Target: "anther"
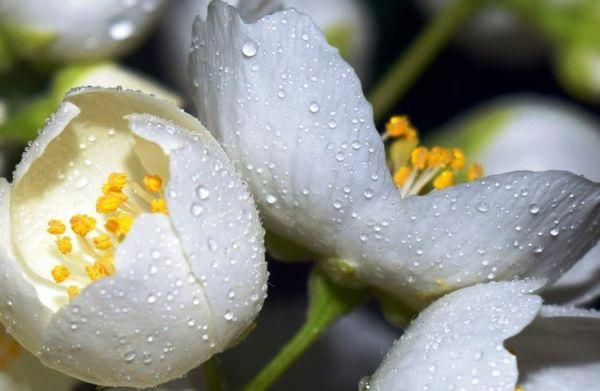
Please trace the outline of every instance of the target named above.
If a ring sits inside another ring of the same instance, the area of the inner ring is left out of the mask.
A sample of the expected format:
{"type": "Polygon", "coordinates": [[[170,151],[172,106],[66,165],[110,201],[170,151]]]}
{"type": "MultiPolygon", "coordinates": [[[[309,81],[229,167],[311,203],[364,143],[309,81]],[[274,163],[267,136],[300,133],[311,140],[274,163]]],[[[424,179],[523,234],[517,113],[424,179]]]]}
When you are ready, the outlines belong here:
{"type": "Polygon", "coordinates": [[[150,204],[150,209],[152,213],[160,213],[167,214],[167,207],[166,202],[163,198],[159,198],[157,199],[153,199],[150,204]]]}
{"type": "Polygon", "coordinates": [[[162,185],[162,178],[158,175],[145,175],[143,179],[143,182],[145,187],[147,191],[152,192],[157,192],[161,189],[162,185]]]}
{"type": "Polygon", "coordinates": [[[47,232],[53,235],[63,235],[66,229],[66,225],[59,220],[53,219],[48,222],[48,227],[47,232]]]}
{"type": "Polygon", "coordinates": [[[61,236],[56,239],[55,243],[59,251],[64,255],[66,255],[72,252],[72,245],[71,238],[67,236],[61,236]]]}
{"type": "Polygon", "coordinates": [[[411,153],[411,162],[413,166],[420,170],[424,169],[426,167],[428,159],[429,154],[429,150],[425,147],[420,146],[418,147],[413,149],[411,153]]]}
{"type": "Polygon", "coordinates": [[[400,187],[404,185],[409,177],[412,171],[412,169],[408,166],[402,166],[401,168],[397,170],[393,177],[393,180],[396,185],[400,187]]]}
{"type": "Polygon", "coordinates": [[[70,271],[67,267],[63,265],[59,265],[54,267],[51,272],[52,276],[57,284],[59,284],[66,280],[70,275],[70,271]]]}
{"type": "Polygon", "coordinates": [[[440,190],[448,187],[454,185],[454,181],[455,177],[453,172],[449,170],[446,170],[437,176],[433,182],[433,185],[436,190],[440,190]]]}
{"type": "Polygon", "coordinates": [[[397,138],[401,138],[408,141],[412,141],[417,140],[418,135],[417,132],[411,124],[407,116],[392,116],[386,125],[386,132],[384,135],[384,141],[390,137],[397,138]]]}
{"type": "Polygon", "coordinates": [[[467,177],[468,181],[472,181],[479,178],[484,175],[483,174],[483,170],[482,166],[476,163],[471,163],[468,168],[467,171],[467,177]]]}
{"type": "Polygon", "coordinates": [[[70,300],[73,300],[79,293],[79,288],[76,286],[72,285],[68,287],[67,288],[67,293],[70,300]]]}
{"type": "Polygon", "coordinates": [[[78,214],[71,217],[70,222],[71,228],[73,232],[79,235],[84,236],[86,235],[96,227],[96,219],[90,216],[83,214],[78,214]]]}
{"type": "Polygon", "coordinates": [[[93,242],[95,247],[100,250],[105,250],[111,248],[113,245],[111,238],[107,235],[103,233],[93,238],[93,242]]]}

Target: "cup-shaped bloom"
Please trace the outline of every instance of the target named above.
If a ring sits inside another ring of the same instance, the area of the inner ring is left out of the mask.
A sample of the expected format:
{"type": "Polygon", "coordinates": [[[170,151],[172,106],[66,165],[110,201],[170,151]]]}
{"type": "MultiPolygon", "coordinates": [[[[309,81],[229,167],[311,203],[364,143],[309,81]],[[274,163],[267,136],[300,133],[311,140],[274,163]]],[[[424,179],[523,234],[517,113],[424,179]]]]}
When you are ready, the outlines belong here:
{"type": "MultiPolygon", "coordinates": [[[[456,139],[461,140],[465,154],[471,156],[483,165],[489,174],[498,174],[516,169],[539,170],[567,170],[595,181],[600,181],[600,130],[600,122],[590,114],[565,102],[541,96],[525,96],[505,97],[485,104],[461,116],[435,137],[435,141],[448,146],[453,145],[456,139]]],[[[595,246],[588,254],[556,282],[543,296],[552,303],[575,304],[590,301],[600,294],[600,286],[597,282],[600,271],[600,246],[595,246]]]]}
{"type": "Polygon", "coordinates": [[[363,388],[376,391],[385,390],[443,389],[488,390],[595,390],[600,380],[600,313],[572,308],[544,306],[540,297],[531,293],[541,286],[539,281],[521,281],[481,284],[451,293],[435,302],[419,315],[395,344],[371,379],[364,381],[363,388]]]}
{"type": "Polygon", "coordinates": [[[0,29],[8,39],[10,46],[19,55],[37,61],[63,62],[85,60],[93,60],[113,57],[124,53],[141,40],[152,25],[165,1],[159,0],[126,1],[120,0],[99,0],[92,3],[85,1],[37,0],[4,0],[0,6],[0,29]]]}
{"type": "Polygon", "coordinates": [[[100,385],[112,386],[149,387],[178,377],[234,343],[248,330],[265,297],[267,276],[261,228],[253,200],[241,178],[220,147],[198,121],[171,104],[137,92],[108,89],[82,89],[70,93],[29,148],[15,171],[12,185],[1,179],[0,319],[13,337],[46,365],[77,378],[100,385]]]}
{"type": "MultiPolygon", "coordinates": [[[[310,15],[322,31],[330,43],[338,48],[346,60],[356,67],[358,74],[362,77],[368,77],[368,69],[373,59],[374,22],[368,8],[356,0],[330,0],[325,2],[318,0],[279,0],[266,2],[227,0],[228,5],[238,6],[243,16],[248,19],[255,19],[273,11],[282,6],[295,8],[300,12],[310,15]]],[[[188,77],[188,56],[191,43],[191,32],[194,19],[198,15],[205,17],[210,0],[178,0],[165,9],[165,14],[160,23],[158,39],[161,46],[160,56],[159,60],[162,64],[166,74],[182,92],[191,92],[188,77]]]]}
{"type": "MultiPolygon", "coordinates": [[[[359,80],[353,71],[327,42],[309,17],[290,10],[275,13],[252,24],[244,23],[235,9],[215,0],[210,6],[206,20],[196,19],[190,72],[196,80],[194,97],[200,118],[215,134],[248,181],[268,229],[308,248],[322,257],[344,260],[341,271],[405,299],[423,303],[446,292],[483,281],[532,276],[541,276],[554,280],[586,252],[598,238],[597,222],[600,211],[600,185],[566,172],[514,172],[485,178],[421,196],[403,197],[394,184],[386,163],[383,144],[373,122],[371,108],[362,93],[359,80]]],[[[423,164],[435,171],[436,159],[424,159],[423,164]]]]}

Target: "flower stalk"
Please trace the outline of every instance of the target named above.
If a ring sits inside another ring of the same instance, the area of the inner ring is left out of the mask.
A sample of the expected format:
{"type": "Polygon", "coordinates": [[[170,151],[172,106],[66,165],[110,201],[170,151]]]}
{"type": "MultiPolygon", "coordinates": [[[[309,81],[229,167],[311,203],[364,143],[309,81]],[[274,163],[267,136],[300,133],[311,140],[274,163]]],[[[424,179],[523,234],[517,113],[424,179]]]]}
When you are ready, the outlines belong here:
{"type": "Polygon", "coordinates": [[[377,84],[370,94],[369,99],[373,107],[375,122],[382,120],[389,111],[407,92],[417,79],[425,70],[436,56],[452,37],[455,30],[468,17],[478,10],[484,2],[483,0],[457,0],[449,1],[443,10],[436,15],[433,19],[394,63],[377,84]]]}
{"type": "Polygon", "coordinates": [[[305,322],[295,335],[245,387],[244,391],[261,391],[267,389],[278,380],[281,375],[328,329],[336,320],[353,310],[363,303],[366,297],[366,292],[362,290],[356,290],[343,287],[333,282],[320,267],[314,266],[308,281],[309,307],[305,322]]]}

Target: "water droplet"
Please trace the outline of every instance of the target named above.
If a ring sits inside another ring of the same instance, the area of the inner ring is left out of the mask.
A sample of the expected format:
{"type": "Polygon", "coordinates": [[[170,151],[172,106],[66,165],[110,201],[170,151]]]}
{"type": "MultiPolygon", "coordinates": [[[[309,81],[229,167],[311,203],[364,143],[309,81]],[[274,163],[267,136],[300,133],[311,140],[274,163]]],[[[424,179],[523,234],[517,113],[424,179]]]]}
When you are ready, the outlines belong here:
{"type": "Polygon", "coordinates": [[[206,188],[203,186],[201,185],[196,188],[196,193],[197,197],[201,200],[206,200],[210,195],[210,191],[206,188]]]}
{"type": "Polygon", "coordinates": [[[128,351],[124,353],[122,357],[125,362],[132,362],[135,358],[136,355],[134,350],[128,350],[128,351]]]}
{"type": "Polygon", "coordinates": [[[311,102],[308,108],[311,113],[316,113],[320,110],[320,106],[318,102],[312,101],[314,102],[311,102]]]}
{"type": "Polygon", "coordinates": [[[367,188],[364,192],[363,194],[366,199],[371,199],[374,195],[373,189],[367,188]]]}
{"type": "Polygon", "coordinates": [[[151,295],[148,295],[147,300],[148,303],[152,304],[156,302],[156,296],[152,295],[154,294],[149,294],[151,295]]]}
{"type": "Polygon", "coordinates": [[[252,40],[248,40],[243,44],[242,48],[242,52],[245,57],[249,58],[253,57],[257,54],[258,50],[258,46],[256,42],[252,40]]]}
{"type": "Polygon", "coordinates": [[[333,203],[333,207],[336,209],[340,209],[342,206],[342,204],[340,200],[339,199],[335,199],[333,203]]]}
{"type": "Polygon", "coordinates": [[[479,202],[481,203],[478,203],[477,208],[478,211],[483,213],[487,213],[489,211],[489,207],[488,207],[487,203],[483,202],[479,202]]]}
{"type": "Polygon", "coordinates": [[[557,237],[559,235],[560,231],[558,227],[556,227],[550,230],[550,235],[553,237],[557,237]]]}
{"type": "Polygon", "coordinates": [[[532,204],[530,204],[529,209],[530,213],[534,215],[539,213],[540,209],[538,205],[534,203],[532,204]]]}
{"type": "Polygon", "coordinates": [[[277,197],[271,194],[267,194],[265,198],[267,203],[269,204],[273,204],[277,201],[277,197]]]}
{"type": "Polygon", "coordinates": [[[202,206],[196,203],[194,203],[191,208],[191,212],[193,216],[198,216],[202,214],[203,210],[202,206]]]}

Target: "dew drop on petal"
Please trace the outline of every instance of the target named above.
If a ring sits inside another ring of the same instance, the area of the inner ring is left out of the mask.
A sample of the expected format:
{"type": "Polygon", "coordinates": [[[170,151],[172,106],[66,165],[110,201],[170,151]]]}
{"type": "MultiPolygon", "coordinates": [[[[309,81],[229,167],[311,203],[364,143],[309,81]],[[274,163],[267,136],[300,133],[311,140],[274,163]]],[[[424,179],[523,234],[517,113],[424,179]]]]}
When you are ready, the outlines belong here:
{"type": "Polygon", "coordinates": [[[249,58],[253,57],[257,54],[258,50],[258,46],[256,42],[252,40],[247,40],[242,46],[242,53],[244,57],[249,58]]]}

